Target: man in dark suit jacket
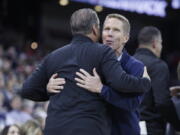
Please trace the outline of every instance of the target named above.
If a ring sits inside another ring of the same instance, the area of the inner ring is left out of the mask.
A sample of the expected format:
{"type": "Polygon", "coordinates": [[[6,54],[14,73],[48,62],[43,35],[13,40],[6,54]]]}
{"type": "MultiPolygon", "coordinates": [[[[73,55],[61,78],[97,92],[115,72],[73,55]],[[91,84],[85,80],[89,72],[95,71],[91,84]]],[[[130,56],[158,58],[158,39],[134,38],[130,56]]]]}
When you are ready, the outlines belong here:
{"type": "Polygon", "coordinates": [[[143,92],[147,91],[150,87],[150,83],[147,73],[144,74],[144,78],[137,78],[126,74],[122,69],[113,52],[111,48],[94,42],[98,41],[99,35],[99,20],[96,13],[90,9],[81,9],[76,11],[72,14],[70,23],[73,36],[72,42],[64,47],[58,49],[51,53],[45,58],[37,69],[25,82],[22,89],[21,93],[23,97],[33,100],[38,101],[44,101],[49,99],[49,95],[46,91],[46,86],[48,81],[52,74],[57,73],[63,78],[65,78],[66,82],[64,86],[64,90],[59,94],[54,95],[50,96],[50,103],[48,109],[46,122],[45,129],[45,135],[54,135],[58,134],[67,135],[75,135],[73,134],[82,135],[110,135],[110,127],[107,115],[106,109],[106,105],[99,95],[94,93],[89,92],[77,86],[75,80],[74,81],[75,73],[81,68],[82,68],[91,73],[92,69],[95,67],[105,83],[118,91],[127,93],[132,92],[143,92]]]}
{"type": "MultiPolygon", "coordinates": [[[[139,112],[138,108],[142,100],[143,94],[144,93],[128,93],[128,94],[120,92],[117,92],[108,86],[104,85],[102,89],[98,89],[103,85],[97,73],[93,74],[95,75],[90,75],[87,71],[82,71],[85,73],[78,73],[79,77],[75,79],[78,81],[77,85],[90,91],[99,93],[102,98],[109,103],[110,103],[109,110],[111,112],[110,115],[112,122],[112,128],[111,135],[140,135],[139,118],[139,112]],[[85,84],[80,82],[85,82],[83,81],[87,82],[85,84]]],[[[130,30],[130,24],[127,18],[119,14],[108,14],[105,20],[103,25],[102,36],[103,43],[111,47],[114,51],[117,57],[117,59],[120,63],[122,67],[126,72],[127,73],[135,76],[140,77],[143,75],[144,69],[144,64],[138,60],[128,54],[124,47],[129,38],[130,30]]],[[[47,86],[47,90],[50,92],[54,92],[58,93],[58,91],[61,92],[61,88],[57,89],[58,87],[62,87],[63,83],[62,85],[60,78],[57,78],[53,76],[50,80],[47,86]],[[57,86],[60,85],[62,86],[57,86]]]]}
{"type": "MultiPolygon", "coordinates": [[[[144,93],[127,93],[117,92],[108,86],[104,85],[102,89],[100,89],[103,85],[98,74],[94,71],[94,75],[90,75],[88,72],[84,71],[76,74],[80,77],[78,78],[74,78],[78,81],[77,85],[90,91],[98,93],[103,99],[109,103],[108,111],[110,112],[110,117],[112,122],[112,126],[111,135],[140,135],[139,118],[139,106],[142,100],[144,93]]],[[[118,14],[108,14],[103,24],[102,37],[103,43],[111,47],[114,51],[117,57],[117,59],[126,73],[139,77],[142,77],[144,70],[144,64],[140,61],[129,55],[127,51],[124,48],[129,38],[130,30],[130,24],[127,18],[122,15],[118,14]]],[[[56,75],[53,75],[50,80],[47,86],[48,92],[53,93],[57,93],[61,92],[63,87],[62,78],[57,78],[56,75]]]]}
{"type": "Polygon", "coordinates": [[[162,47],[162,41],[161,32],[155,27],[151,26],[147,26],[142,29],[138,35],[139,47],[136,52],[134,56],[138,59],[144,63],[150,76],[152,84],[152,88],[145,95],[140,108],[141,108],[141,119],[146,121],[146,123],[148,135],[163,135],[165,134],[166,124],[167,121],[173,125],[177,130],[180,129],[180,121],[178,121],[178,119],[176,111],[170,96],[169,85],[169,72],[167,64],[162,60],[160,58],[162,47]]]}

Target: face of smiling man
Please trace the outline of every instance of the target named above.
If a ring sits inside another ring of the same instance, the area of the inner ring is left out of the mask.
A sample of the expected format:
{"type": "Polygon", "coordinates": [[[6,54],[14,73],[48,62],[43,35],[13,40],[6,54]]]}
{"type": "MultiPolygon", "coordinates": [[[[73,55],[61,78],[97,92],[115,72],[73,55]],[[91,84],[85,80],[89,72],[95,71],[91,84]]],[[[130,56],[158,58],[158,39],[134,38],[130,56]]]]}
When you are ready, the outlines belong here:
{"type": "Polygon", "coordinates": [[[111,47],[115,52],[118,57],[121,54],[122,50],[123,49],[125,44],[128,41],[129,37],[129,33],[128,35],[126,31],[125,33],[124,26],[124,22],[121,20],[117,18],[113,18],[114,17],[110,18],[106,18],[105,22],[104,23],[102,34],[103,45],[104,44],[105,44],[111,47]]]}

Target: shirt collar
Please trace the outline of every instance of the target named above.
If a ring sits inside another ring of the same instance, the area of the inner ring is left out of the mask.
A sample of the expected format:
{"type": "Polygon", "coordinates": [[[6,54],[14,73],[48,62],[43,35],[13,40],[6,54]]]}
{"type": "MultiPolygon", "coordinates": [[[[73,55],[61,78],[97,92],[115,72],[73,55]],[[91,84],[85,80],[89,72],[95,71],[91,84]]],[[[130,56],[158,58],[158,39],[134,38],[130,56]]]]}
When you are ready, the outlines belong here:
{"type": "Polygon", "coordinates": [[[121,52],[121,55],[117,57],[117,60],[120,61],[122,57],[123,52],[122,54],[121,52]]]}

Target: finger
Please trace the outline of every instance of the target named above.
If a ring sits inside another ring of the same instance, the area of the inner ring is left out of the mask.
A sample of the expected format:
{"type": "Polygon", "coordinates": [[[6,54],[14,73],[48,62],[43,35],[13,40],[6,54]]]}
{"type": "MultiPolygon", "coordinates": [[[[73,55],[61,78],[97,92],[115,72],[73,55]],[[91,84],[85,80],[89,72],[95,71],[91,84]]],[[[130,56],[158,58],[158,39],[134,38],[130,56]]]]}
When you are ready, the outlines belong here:
{"type": "Polygon", "coordinates": [[[89,88],[85,85],[79,84],[81,83],[77,83],[75,84],[82,88],[86,89],[89,88]]]}
{"type": "Polygon", "coordinates": [[[62,82],[58,82],[56,83],[52,83],[48,86],[62,86],[66,83],[62,82]]]}
{"type": "Polygon", "coordinates": [[[60,93],[62,91],[58,90],[53,90],[49,91],[49,93],[60,93]]]}
{"type": "Polygon", "coordinates": [[[64,82],[59,82],[55,83],[56,86],[60,85],[58,86],[63,85],[66,83],[64,82]]]}
{"type": "Polygon", "coordinates": [[[79,72],[76,72],[76,75],[82,79],[85,80],[86,78],[87,77],[83,74],[79,72]]]}
{"type": "Polygon", "coordinates": [[[63,85],[67,82],[61,81],[52,81],[50,82],[49,82],[48,86],[51,86],[49,87],[56,86],[63,85]]]}
{"type": "Polygon", "coordinates": [[[50,88],[50,92],[52,90],[60,90],[64,89],[64,86],[53,86],[50,88]]]}
{"type": "Polygon", "coordinates": [[[65,81],[65,79],[63,78],[55,78],[54,81],[65,81]]]}
{"type": "Polygon", "coordinates": [[[97,77],[98,76],[99,77],[98,73],[96,72],[96,68],[93,68],[93,75],[97,77]]]}
{"type": "Polygon", "coordinates": [[[91,76],[88,72],[83,69],[80,69],[80,73],[81,71],[85,76],[89,77],[87,76],[91,76]]]}
{"type": "Polygon", "coordinates": [[[174,87],[170,87],[170,91],[176,90],[176,88],[174,87]]]}
{"type": "Polygon", "coordinates": [[[59,75],[56,73],[52,75],[51,78],[55,78],[54,79],[59,75]]]}
{"type": "Polygon", "coordinates": [[[67,82],[63,80],[54,80],[50,82],[53,84],[65,84],[67,82]]]}
{"type": "Polygon", "coordinates": [[[85,81],[81,79],[77,78],[74,79],[79,83],[84,84],[85,84],[85,81]]]}

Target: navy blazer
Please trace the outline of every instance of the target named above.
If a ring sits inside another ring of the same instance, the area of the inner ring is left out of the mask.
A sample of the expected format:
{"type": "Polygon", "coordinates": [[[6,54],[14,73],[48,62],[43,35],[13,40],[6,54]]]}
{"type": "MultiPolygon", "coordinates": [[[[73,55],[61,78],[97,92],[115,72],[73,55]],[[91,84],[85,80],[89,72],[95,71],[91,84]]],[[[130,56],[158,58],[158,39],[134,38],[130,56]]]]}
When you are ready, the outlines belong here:
{"type": "Polygon", "coordinates": [[[60,93],[50,96],[50,103],[48,108],[45,129],[45,135],[55,135],[58,133],[64,135],[72,135],[76,134],[81,135],[110,135],[110,127],[107,115],[107,109],[106,105],[99,94],[93,93],[83,89],[77,86],[75,80],[75,72],[82,68],[91,73],[93,68],[95,67],[100,75],[104,83],[120,92],[128,93],[137,92],[144,92],[150,88],[150,81],[145,78],[139,78],[128,75],[124,72],[113,51],[110,47],[97,43],[95,43],[87,37],[82,35],[75,35],[71,43],[50,53],[42,62],[39,66],[25,82],[21,91],[21,95],[26,98],[37,101],[41,101],[48,100],[49,96],[46,91],[46,86],[52,74],[57,73],[62,77],[66,79],[66,83],[64,86],[64,90],[60,93]]]}
{"type": "MultiPolygon", "coordinates": [[[[111,135],[140,135],[139,118],[139,109],[138,109],[143,97],[143,93],[136,93],[130,94],[132,93],[127,94],[119,92],[117,92],[109,87],[104,85],[101,94],[101,96],[109,103],[112,105],[110,108],[112,120],[112,131],[111,135]]],[[[122,67],[126,72],[127,73],[135,76],[140,77],[143,75],[144,69],[144,64],[140,61],[131,56],[124,50],[120,61],[122,67]]]]}

